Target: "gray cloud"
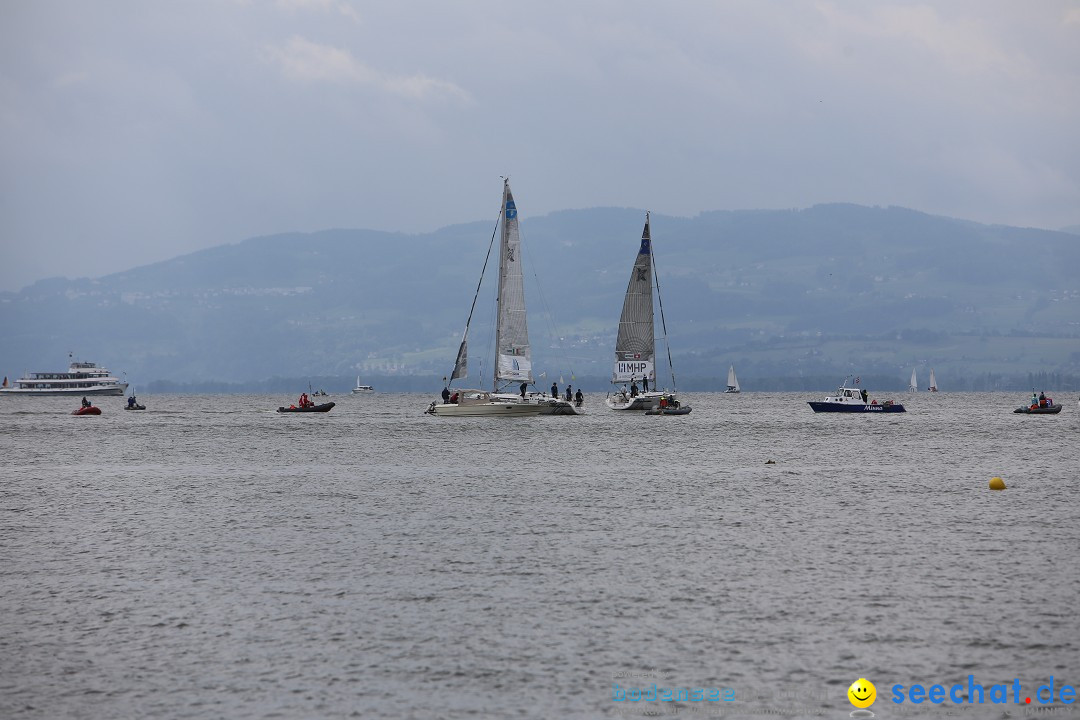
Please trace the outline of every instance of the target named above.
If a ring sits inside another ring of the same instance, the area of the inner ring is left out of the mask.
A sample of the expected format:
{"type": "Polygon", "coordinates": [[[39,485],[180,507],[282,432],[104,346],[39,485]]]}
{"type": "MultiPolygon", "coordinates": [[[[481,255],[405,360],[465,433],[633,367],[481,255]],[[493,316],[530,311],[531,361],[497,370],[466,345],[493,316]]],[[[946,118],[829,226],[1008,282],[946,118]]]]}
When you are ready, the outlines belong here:
{"type": "Polygon", "coordinates": [[[970,0],[936,5],[907,2],[626,2],[515,4],[488,2],[351,3],[339,0],[162,3],[47,1],[0,6],[0,219],[0,288],[13,289],[47,275],[97,275],[262,233],[335,227],[362,227],[415,231],[495,216],[502,174],[511,173],[523,218],[563,208],[603,205],[635,206],[684,216],[711,209],[805,206],[826,200],[901,206],[988,222],[1053,227],[1080,222],[1080,11],[1068,0],[1030,4],[970,0]]]}

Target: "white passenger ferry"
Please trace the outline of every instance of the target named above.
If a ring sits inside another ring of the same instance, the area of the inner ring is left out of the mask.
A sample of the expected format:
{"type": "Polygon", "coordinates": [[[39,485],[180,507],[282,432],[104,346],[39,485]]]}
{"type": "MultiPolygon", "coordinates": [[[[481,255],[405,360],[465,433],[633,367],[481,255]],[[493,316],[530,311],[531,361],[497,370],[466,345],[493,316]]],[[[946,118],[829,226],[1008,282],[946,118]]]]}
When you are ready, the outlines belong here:
{"type": "Polygon", "coordinates": [[[47,372],[29,373],[8,387],[5,377],[0,394],[16,395],[57,396],[107,396],[111,395],[123,396],[129,384],[111,375],[108,370],[93,363],[71,361],[67,372],[47,372]]]}

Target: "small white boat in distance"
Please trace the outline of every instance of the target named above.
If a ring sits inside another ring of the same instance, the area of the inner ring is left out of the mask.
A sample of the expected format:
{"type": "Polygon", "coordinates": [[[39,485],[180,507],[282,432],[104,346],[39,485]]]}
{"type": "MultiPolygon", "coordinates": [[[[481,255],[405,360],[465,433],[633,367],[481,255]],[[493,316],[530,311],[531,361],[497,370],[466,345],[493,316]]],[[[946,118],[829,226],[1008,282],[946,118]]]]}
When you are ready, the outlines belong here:
{"type": "Polygon", "coordinates": [[[729,394],[740,393],[741,390],[732,364],[729,368],[727,383],[727,387],[725,393],[729,394]]]}
{"type": "Polygon", "coordinates": [[[930,374],[930,383],[928,389],[929,392],[938,392],[935,374],[933,369],[931,367],[930,374]]]}
{"type": "Polygon", "coordinates": [[[360,384],[360,377],[357,375],[356,386],[352,389],[352,393],[356,394],[358,393],[373,392],[373,387],[370,385],[364,385],[360,384]]]}
{"type": "Polygon", "coordinates": [[[908,389],[907,392],[912,393],[917,392],[918,390],[916,375],[916,371],[913,367],[913,369],[908,389]]]}

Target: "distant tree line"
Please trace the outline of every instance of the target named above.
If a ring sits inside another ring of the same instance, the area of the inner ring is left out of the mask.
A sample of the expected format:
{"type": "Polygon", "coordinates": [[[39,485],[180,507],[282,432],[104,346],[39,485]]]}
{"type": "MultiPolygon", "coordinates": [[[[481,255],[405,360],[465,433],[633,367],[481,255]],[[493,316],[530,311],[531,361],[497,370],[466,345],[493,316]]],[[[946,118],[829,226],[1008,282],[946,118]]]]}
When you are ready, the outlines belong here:
{"type": "MultiPolygon", "coordinates": [[[[320,376],[316,377],[277,377],[239,382],[203,381],[199,382],[153,381],[145,385],[145,392],[163,394],[287,394],[323,390],[330,394],[343,394],[351,392],[356,376],[320,376]]],[[[986,373],[949,377],[941,392],[1001,392],[1040,390],[1073,392],[1080,391],[1080,375],[1054,372],[1029,373],[1025,374],[986,373]]],[[[834,390],[845,378],[824,374],[805,376],[739,377],[743,392],[820,392],[834,390]]],[[[377,391],[407,393],[437,393],[445,385],[442,376],[417,375],[364,376],[363,383],[372,385],[377,391]]],[[[689,392],[722,392],[726,386],[726,377],[677,377],[679,390],[689,392]]],[[[907,384],[890,375],[871,374],[858,376],[860,386],[876,391],[906,391],[907,384]]],[[[587,392],[606,392],[612,387],[607,377],[593,376],[565,377],[558,383],[561,393],[568,383],[587,392]]],[[[471,382],[467,379],[453,383],[458,387],[490,387],[490,379],[471,382]]],[[[537,379],[535,391],[547,391],[553,379],[545,377],[537,379]]],[[[660,388],[670,387],[671,383],[661,378],[657,383],[660,388]]],[[[853,384],[856,377],[849,377],[846,382],[853,384]]]]}

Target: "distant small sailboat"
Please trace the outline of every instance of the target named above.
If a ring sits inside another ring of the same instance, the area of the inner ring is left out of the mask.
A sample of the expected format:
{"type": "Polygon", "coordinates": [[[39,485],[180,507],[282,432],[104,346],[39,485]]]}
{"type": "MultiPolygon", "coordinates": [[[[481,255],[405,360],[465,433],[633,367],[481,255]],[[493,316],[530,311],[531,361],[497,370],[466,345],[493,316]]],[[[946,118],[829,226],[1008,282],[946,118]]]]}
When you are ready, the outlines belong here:
{"type": "Polygon", "coordinates": [[[916,370],[913,368],[909,385],[908,392],[913,393],[918,391],[918,388],[916,376],[916,370]]]}
{"type": "Polygon", "coordinates": [[[374,388],[370,385],[362,385],[360,382],[360,376],[357,376],[356,385],[352,390],[352,393],[356,394],[357,393],[372,392],[374,388]]]}
{"type": "Polygon", "coordinates": [[[726,393],[732,394],[741,392],[740,387],[732,364],[730,365],[728,374],[726,393]]]}
{"type": "Polygon", "coordinates": [[[928,389],[929,392],[938,392],[935,374],[933,369],[931,367],[930,374],[930,381],[928,389]]]}

